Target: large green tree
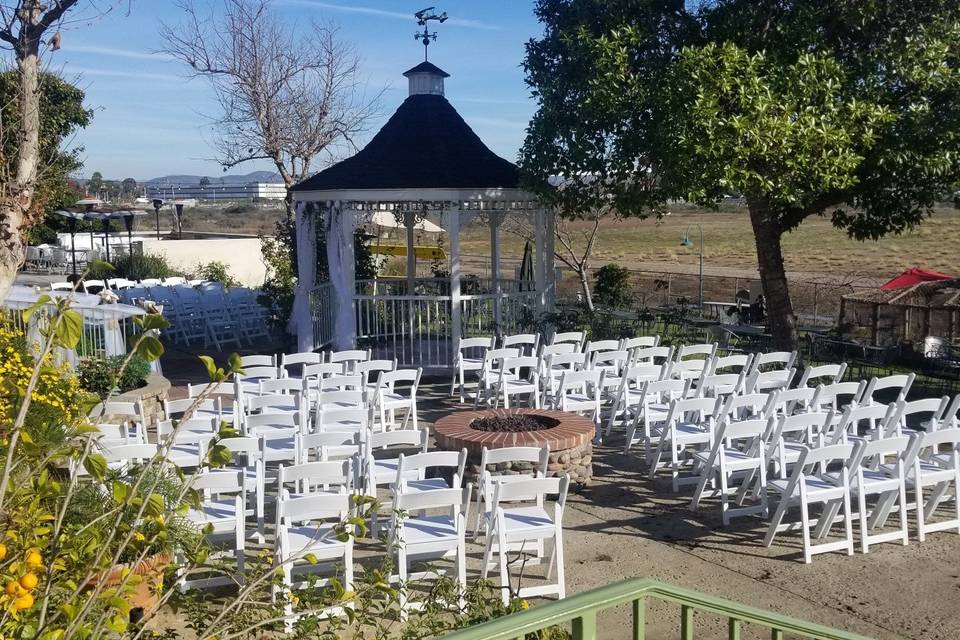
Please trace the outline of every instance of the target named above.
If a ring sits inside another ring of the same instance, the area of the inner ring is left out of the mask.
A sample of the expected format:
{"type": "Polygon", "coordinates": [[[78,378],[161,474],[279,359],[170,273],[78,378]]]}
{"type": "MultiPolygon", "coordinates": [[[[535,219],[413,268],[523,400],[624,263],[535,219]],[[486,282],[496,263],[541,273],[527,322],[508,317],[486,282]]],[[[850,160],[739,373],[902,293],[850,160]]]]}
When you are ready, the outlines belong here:
{"type": "Polygon", "coordinates": [[[922,221],[960,178],[960,4],[953,0],[719,0],[692,7],[670,0],[539,0],[536,11],[545,28],[544,38],[529,42],[525,68],[539,104],[521,154],[521,164],[530,184],[572,216],[599,203],[613,203],[622,215],[657,215],[670,197],[713,206],[725,193],[738,192],[746,197],[757,248],[758,264],[775,342],[784,349],[797,347],[796,323],[784,269],[781,237],[812,215],[829,216],[834,224],[859,240],[905,231],[922,221]],[[567,176],[563,190],[541,187],[547,175],[567,176]]]}

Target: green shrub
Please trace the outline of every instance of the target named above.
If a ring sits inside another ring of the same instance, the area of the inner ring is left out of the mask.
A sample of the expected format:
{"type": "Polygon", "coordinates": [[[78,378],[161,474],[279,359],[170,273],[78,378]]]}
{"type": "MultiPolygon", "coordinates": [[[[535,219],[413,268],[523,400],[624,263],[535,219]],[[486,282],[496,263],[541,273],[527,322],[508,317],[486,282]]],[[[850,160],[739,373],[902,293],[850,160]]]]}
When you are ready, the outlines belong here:
{"type": "Polygon", "coordinates": [[[629,283],[630,273],[628,269],[612,263],[605,265],[596,271],[594,277],[595,281],[593,293],[594,301],[598,304],[613,308],[622,308],[631,307],[633,300],[633,293],[629,283]]]}
{"type": "MultiPolygon", "coordinates": [[[[81,388],[97,395],[101,398],[107,397],[113,389],[114,381],[123,364],[125,356],[113,356],[106,358],[85,358],[80,361],[77,368],[77,372],[81,388]]],[[[141,357],[134,355],[116,382],[117,389],[120,393],[142,387],[151,371],[150,364],[141,357]]]]}
{"type": "Polygon", "coordinates": [[[233,277],[225,263],[218,261],[212,261],[205,264],[198,264],[195,273],[197,278],[207,281],[221,283],[227,288],[240,286],[240,282],[233,277]]]}
{"type": "Polygon", "coordinates": [[[90,269],[88,277],[95,279],[118,277],[134,280],[140,280],[148,278],[165,278],[173,276],[185,276],[185,273],[171,266],[163,255],[148,254],[144,255],[135,254],[133,255],[122,255],[111,261],[112,268],[100,265],[95,265],[90,269]]]}

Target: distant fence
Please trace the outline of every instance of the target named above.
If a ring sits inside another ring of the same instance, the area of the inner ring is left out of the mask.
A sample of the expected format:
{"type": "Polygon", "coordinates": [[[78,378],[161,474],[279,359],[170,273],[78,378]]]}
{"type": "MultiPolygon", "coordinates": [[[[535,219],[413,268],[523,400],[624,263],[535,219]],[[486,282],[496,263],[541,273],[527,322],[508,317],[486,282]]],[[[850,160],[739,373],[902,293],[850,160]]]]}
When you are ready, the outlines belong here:
{"type": "MultiPolygon", "coordinates": [[[[838,282],[822,282],[798,280],[790,280],[789,285],[795,312],[801,325],[818,326],[831,326],[839,315],[841,296],[871,287],[838,282]]],[[[641,307],[662,307],[676,304],[681,298],[696,304],[699,296],[699,275],[661,271],[631,270],[631,284],[637,305],[641,307]]],[[[752,297],[761,292],[759,279],[740,277],[705,275],[703,279],[704,302],[734,302],[738,292],[745,291],[752,297]]],[[[580,291],[578,279],[571,271],[563,271],[562,281],[558,282],[558,292],[561,297],[576,298],[580,291]]]]}

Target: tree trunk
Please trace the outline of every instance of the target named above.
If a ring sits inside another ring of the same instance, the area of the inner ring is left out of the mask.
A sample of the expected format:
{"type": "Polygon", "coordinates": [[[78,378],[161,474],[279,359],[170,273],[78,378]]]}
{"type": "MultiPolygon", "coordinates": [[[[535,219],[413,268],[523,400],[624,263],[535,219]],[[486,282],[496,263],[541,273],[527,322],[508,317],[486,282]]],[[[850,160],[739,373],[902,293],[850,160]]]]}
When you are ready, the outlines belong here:
{"type": "Polygon", "coordinates": [[[581,266],[577,271],[580,279],[580,283],[585,305],[589,311],[594,312],[594,305],[592,299],[592,294],[590,286],[588,269],[581,266]]]}
{"type": "Polygon", "coordinates": [[[767,204],[761,199],[748,197],[747,202],[756,243],[759,271],[766,304],[766,311],[775,348],[790,351],[797,350],[798,340],[796,322],[784,267],[781,242],[781,232],[778,220],[767,204]]]}
{"type": "Polygon", "coordinates": [[[0,301],[5,300],[15,280],[17,272],[23,262],[25,252],[24,233],[35,187],[39,157],[39,70],[38,36],[31,36],[33,30],[28,30],[26,37],[18,46],[18,69],[20,77],[18,144],[17,170],[13,184],[8,184],[5,193],[0,194],[0,301]]]}

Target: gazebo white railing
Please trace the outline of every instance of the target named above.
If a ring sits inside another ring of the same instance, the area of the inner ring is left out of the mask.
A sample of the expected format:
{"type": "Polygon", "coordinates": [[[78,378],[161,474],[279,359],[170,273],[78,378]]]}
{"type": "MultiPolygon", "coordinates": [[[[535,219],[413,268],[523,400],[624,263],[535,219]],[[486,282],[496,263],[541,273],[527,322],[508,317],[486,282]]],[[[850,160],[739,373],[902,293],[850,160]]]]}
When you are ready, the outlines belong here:
{"type": "MultiPolygon", "coordinates": [[[[358,281],[353,301],[356,318],[356,343],[358,347],[370,348],[376,358],[397,358],[400,364],[435,369],[450,367],[457,338],[500,333],[512,333],[529,329],[536,320],[540,297],[533,281],[508,280],[500,281],[500,294],[491,279],[464,278],[458,305],[459,313],[455,314],[449,279],[419,278],[411,295],[406,280],[384,279],[358,281]],[[459,317],[459,331],[453,324],[455,315],[459,317]]],[[[335,342],[333,289],[330,283],[322,283],[314,289],[311,298],[311,315],[314,328],[314,349],[328,348],[335,342]]]]}

